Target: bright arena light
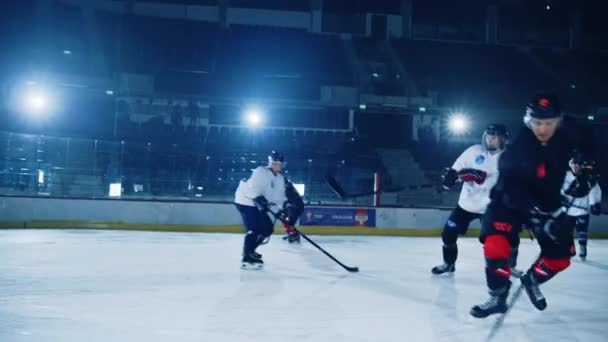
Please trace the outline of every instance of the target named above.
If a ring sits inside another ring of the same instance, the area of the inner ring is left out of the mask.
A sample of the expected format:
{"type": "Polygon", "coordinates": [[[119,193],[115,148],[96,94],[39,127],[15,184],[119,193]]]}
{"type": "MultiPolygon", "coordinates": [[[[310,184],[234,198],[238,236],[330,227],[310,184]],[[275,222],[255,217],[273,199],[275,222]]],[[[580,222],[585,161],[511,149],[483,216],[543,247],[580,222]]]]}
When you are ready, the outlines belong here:
{"type": "Polygon", "coordinates": [[[261,122],[261,117],[260,113],[253,111],[252,112],[248,112],[247,115],[246,120],[247,118],[247,123],[252,126],[258,126],[261,122]]]}
{"type": "Polygon", "coordinates": [[[256,127],[260,126],[263,122],[263,112],[257,107],[250,107],[245,110],[245,114],[244,115],[246,124],[251,127],[256,127]]]}
{"type": "Polygon", "coordinates": [[[469,128],[470,124],[469,123],[469,119],[465,114],[461,113],[456,113],[449,117],[448,126],[449,130],[454,134],[462,134],[466,132],[469,128]]]}
{"type": "Polygon", "coordinates": [[[55,100],[47,90],[34,84],[25,87],[17,92],[17,98],[19,110],[24,113],[30,115],[34,118],[41,118],[52,112],[55,100]]]}
{"type": "Polygon", "coordinates": [[[39,91],[33,91],[25,95],[27,96],[24,98],[26,109],[29,111],[37,113],[44,111],[48,105],[48,100],[45,94],[39,91]]]}

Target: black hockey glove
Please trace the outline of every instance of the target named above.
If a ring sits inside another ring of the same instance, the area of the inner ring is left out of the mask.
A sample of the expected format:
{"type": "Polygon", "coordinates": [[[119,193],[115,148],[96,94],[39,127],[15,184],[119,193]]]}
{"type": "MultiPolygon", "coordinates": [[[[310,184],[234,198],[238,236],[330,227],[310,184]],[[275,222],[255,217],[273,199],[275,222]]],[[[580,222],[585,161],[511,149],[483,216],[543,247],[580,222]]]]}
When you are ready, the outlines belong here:
{"type": "Polygon", "coordinates": [[[269,205],[269,203],[267,199],[263,196],[259,196],[255,198],[254,197],[253,201],[256,206],[258,209],[258,210],[263,212],[268,211],[269,205]]]}
{"type": "Polygon", "coordinates": [[[288,211],[285,207],[284,209],[279,210],[276,215],[277,219],[278,219],[281,221],[287,221],[288,219],[288,211]]]}
{"type": "Polygon", "coordinates": [[[458,180],[458,172],[455,170],[451,168],[446,168],[445,172],[442,177],[443,178],[442,183],[443,188],[447,190],[451,189],[456,183],[458,180]]]}
{"type": "Polygon", "coordinates": [[[529,222],[529,226],[533,231],[535,236],[540,239],[547,238],[557,242],[562,240],[562,234],[568,230],[565,226],[566,213],[562,211],[551,213],[544,212],[535,206],[530,213],[529,222]]]}
{"type": "Polygon", "coordinates": [[[601,215],[601,204],[599,203],[595,203],[597,204],[591,205],[590,209],[590,213],[593,215],[597,216],[601,215]]]}
{"type": "Polygon", "coordinates": [[[590,182],[586,179],[587,177],[580,176],[576,178],[564,192],[567,195],[571,196],[575,198],[579,198],[584,197],[588,195],[591,189],[590,182]]]}

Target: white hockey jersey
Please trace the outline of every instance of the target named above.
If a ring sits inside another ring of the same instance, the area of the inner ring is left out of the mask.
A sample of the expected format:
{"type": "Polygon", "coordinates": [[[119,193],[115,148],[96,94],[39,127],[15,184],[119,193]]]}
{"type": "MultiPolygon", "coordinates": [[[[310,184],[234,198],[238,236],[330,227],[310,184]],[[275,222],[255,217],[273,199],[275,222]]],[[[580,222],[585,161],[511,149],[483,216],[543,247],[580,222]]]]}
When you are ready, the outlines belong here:
{"type": "Polygon", "coordinates": [[[576,177],[571,171],[568,171],[565,178],[561,191],[562,194],[570,205],[570,207],[566,208],[566,214],[570,216],[577,216],[588,215],[591,206],[597,203],[600,203],[602,198],[602,192],[600,186],[596,183],[594,187],[591,188],[587,196],[576,198],[571,197],[573,196],[565,195],[565,191],[569,188],[576,177]]]}
{"type": "Polygon", "coordinates": [[[267,199],[269,203],[273,203],[282,208],[287,199],[285,193],[285,180],[282,174],[275,174],[267,166],[260,166],[254,169],[249,179],[240,181],[235,194],[235,203],[248,206],[255,206],[253,199],[259,196],[263,196],[267,199]]]}
{"type": "Polygon", "coordinates": [[[490,202],[489,193],[496,183],[498,179],[498,161],[502,151],[492,154],[488,151],[480,144],[476,144],[465,150],[456,160],[452,166],[454,170],[459,171],[463,169],[470,168],[484,171],[488,174],[483,184],[478,184],[471,182],[464,182],[459,198],[458,205],[465,210],[472,213],[483,214],[490,202]]]}

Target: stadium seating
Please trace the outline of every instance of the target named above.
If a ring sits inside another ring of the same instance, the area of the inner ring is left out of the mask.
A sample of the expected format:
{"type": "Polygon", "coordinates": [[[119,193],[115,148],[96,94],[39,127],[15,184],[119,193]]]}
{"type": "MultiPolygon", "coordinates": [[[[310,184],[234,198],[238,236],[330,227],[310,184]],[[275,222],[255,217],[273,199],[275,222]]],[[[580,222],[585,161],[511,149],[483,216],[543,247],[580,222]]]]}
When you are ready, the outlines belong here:
{"type": "Polygon", "coordinates": [[[417,82],[419,87],[428,93],[437,92],[440,105],[446,106],[463,105],[494,108],[499,107],[510,108],[514,104],[525,103],[530,95],[540,90],[549,88],[552,84],[550,79],[540,70],[536,67],[530,58],[516,48],[512,47],[489,46],[478,44],[453,43],[425,41],[393,41],[394,47],[398,52],[406,69],[417,82]]]}
{"type": "Polygon", "coordinates": [[[173,141],[157,137],[147,142],[139,141],[115,141],[63,138],[24,134],[0,133],[0,187],[4,193],[33,194],[46,193],[55,196],[80,197],[106,197],[109,184],[121,182],[125,197],[194,198],[197,194],[204,199],[231,200],[239,180],[248,177],[252,169],[259,165],[266,165],[268,153],[274,149],[280,150],[289,160],[285,175],[294,182],[307,184],[308,201],[329,201],[336,199],[324,183],[326,173],[330,172],[344,179],[346,185],[350,187],[362,185],[366,188],[371,187],[373,172],[381,168],[381,163],[374,151],[357,145],[348,133],[340,131],[311,131],[286,129],[260,130],[212,126],[202,139],[173,141]],[[39,179],[40,170],[44,173],[44,181],[39,179]]]}

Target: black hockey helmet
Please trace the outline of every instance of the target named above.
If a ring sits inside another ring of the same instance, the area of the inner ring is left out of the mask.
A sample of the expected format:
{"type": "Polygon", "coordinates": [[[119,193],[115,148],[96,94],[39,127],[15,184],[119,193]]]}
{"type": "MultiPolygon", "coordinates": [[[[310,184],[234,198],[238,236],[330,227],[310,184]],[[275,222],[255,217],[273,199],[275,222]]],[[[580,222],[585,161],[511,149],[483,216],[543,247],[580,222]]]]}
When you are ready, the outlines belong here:
{"type": "Polygon", "coordinates": [[[575,151],[572,157],[569,162],[569,165],[571,169],[576,165],[583,169],[593,169],[595,165],[595,161],[582,153],[578,151],[575,151]]]}
{"type": "Polygon", "coordinates": [[[561,117],[561,107],[557,96],[550,94],[539,94],[532,98],[526,107],[526,113],[524,118],[524,122],[528,123],[531,118],[542,119],[546,119],[557,118],[561,117]]]}
{"type": "Polygon", "coordinates": [[[504,124],[492,123],[486,127],[484,133],[490,135],[495,135],[507,138],[509,137],[508,129],[507,128],[504,124]]]}
{"type": "Polygon", "coordinates": [[[276,151],[271,151],[271,152],[268,156],[268,165],[270,165],[273,163],[281,163],[283,167],[287,166],[283,155],[280,153],[276,151]]]}
{"type": "Polygon", "coordinates": [[[584,159],[583,154],[577,151],[575,151],[572,156],[569,162],[569,163],[571,167],[574,165],[582,165],[584,159]]]}
{"type": "Polygon", "coordinates": [[[486,150],[495,152],[496,148],[488,146],[486,140],[487,135],[496,136],[499,138],[499,145],[498,149],[503,150],[509,138],[509,135],[507,127],[504,124],[493,123],[488,125],[484,131],[482,138],[482,144],[486,150]]]}

